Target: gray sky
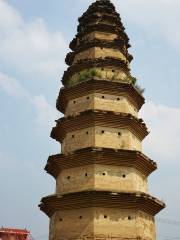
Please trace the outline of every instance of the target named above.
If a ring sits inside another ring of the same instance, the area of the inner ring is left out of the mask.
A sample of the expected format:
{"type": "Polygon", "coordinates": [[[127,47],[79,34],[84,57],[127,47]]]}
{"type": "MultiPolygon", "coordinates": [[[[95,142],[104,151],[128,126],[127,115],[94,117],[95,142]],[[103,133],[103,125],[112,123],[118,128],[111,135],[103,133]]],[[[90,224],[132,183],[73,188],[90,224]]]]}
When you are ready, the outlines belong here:
{"type": "MultiPolygon", "coordinates": [[[[12,227],[27,228],[31,230],[33,236],[37,239],[47,239],[48,233],[48,218],[40,212],[37,206],[42,196],[53,193],[55,188],[55,180],[43,171],[48,156],[60,152],[60,147],[58,143],[49,138],[50,130],[54,124],[54,120],[62,115],[55,110],[55,103],[60,87],[60,79],[66,67],[64,63],[65,54],[69,51],[68,44],[76,33],[77,19],[87,8],[92,1],[88,0],[69,0],[63,1],[55,0],[51,1],[37,0],[0,0],[0,94],[1,120],[0,129],[0,161],[1,165],[0,184],[1,190],[0,213],[0,225],[12,227]]],[[[132,74],[137,78],[140,85],[145,88],[146,103],[140,114],[146,122],[151,132],[144,142],[144,153],[157,162],[159,169],[149,178],[150,192],[166,202],[167,207],[157,218],[158,234],[158,239],[180,239],[179,214],[180,196],[179,187],[180,177],[179,172],[180,162],[180,96],[180,66],[179,62],[180,50],[180,30],[179,26],[180,20],[180,0],[113,0],[120,13],[132,46],[130,50],[134,57],[132,65],[132,74]],[[168,219],[167,223],[162,223],[161,219],[168,219]]]]}

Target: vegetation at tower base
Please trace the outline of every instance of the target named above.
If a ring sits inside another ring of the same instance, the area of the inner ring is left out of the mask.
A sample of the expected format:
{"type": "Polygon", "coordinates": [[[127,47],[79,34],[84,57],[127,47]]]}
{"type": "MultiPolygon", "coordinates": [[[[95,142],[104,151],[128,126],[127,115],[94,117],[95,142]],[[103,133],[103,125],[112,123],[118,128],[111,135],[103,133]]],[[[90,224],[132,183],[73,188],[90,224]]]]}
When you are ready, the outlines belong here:
{"type": "Polygon", "coordinates": [[[145,90],[146,89],[141,88],[137,83],[137,79],[134,77],[129,77],[129,78],[131,82],[140,94],[143,94],[145,90]]]}
{"type": "Polygon", "coordinates": [[[142,153],[142,141],[149,133],[144,121],[138,117],[138,113],[145,101],[142,95],[144,90],[138,86],[137,79],[132,76],[130,70],[130,63],[133,58],[127,50],[130,46],[128,37],[119,15],[116,11],[114,5],[108,0],[99,0],[94,2],[78,20],[77,34],[70,44],[71,52],[67,54],[65,61],[68,66],[62,77],[63,86],[60,90],[56,105],[57,109],[65,115],[56,122],[56,126],[52,129],[51,137],[61,143],[61,153],[49,157],[44,170],[56,179],[56,189],[55,194],[42,199],[39,208],[50,217],[50,227],[49,240],[69,239],[84,240],[88,238],[105,240],[111,238],[119,240],[124,239],[156,240],[155,220],[154,216],[165,207],[164,203],[150,195],[148,189],[148,176],[157,169],[157,164],[142,153]]]}

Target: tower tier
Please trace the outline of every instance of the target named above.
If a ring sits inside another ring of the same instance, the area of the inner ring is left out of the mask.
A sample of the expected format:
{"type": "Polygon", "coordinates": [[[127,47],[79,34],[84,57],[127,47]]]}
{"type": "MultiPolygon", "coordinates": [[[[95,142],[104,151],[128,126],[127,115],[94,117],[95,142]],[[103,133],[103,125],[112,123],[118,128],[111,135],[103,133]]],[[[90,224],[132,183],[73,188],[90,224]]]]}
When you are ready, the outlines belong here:
{"type": "Polygon", "coordinates": [[[109,112],[95,111],[90,110],[82,113],[76,116],[62,118],[57,121],[57,125],[53,129],[51,133],[51,137],[58,141],[62,143],[62,153],[69,153],[79,149],[90,147],[104,147],[116,149],[136,150],[141,151],[141,141],[148,135],[148,131],[144,122],[140,119],[135,118],[133,115],[129,114],[109,112]]]}
{"type": "Polygon", "coordinates": [[[110,42],[110,43],[103,42],[103,44],[100,43],[102,42],[94,42],[94,41],[90,44],[88,43],[86,44],[76,52],[71,52],[67,54],[66,60],[65,60],[67,64],[71,66],[71,65],[75,64],[80,60],[88,60],[101,58],[104,59],[107,57],[109,57],[119,59],[123,61],[127,64],[129,65],[129,64],[132,60],[133,59],[132,56],[127,53],[124,49],[119,46],[119,43],[110,42]]]}
{"type": "Polygon", "coordinates": [[[63,85],[66,87],[70,87],[84,81],[92,78],[93,77],[102,80],[106,79],[107,81],[120,82],[127,82],[131,83],[131,81],[127,78],[130,76],[130,72],[129,68],[126,63],[122,60],[117,58],[109,57],[105,57],[107,58],[102,58],[86,59],[80,60],[75,64],[68,68],[64,73],[62,80],[63,85]]]}
{"type": "Polygon", "coordinates": [[[95,164],[108,165],[114,166],[129,167],[136,169],[144,175],[148,177],[151,173],[157,169],[157,164],[142,153],[137,151],[123,150],[122,149],[118,150],[111,149],[105,148],[86,148],[84,149],[78,150],[68,155],[64,154],[60,154],[54,155],[49,157],[45,170],[55,178],[59,175],[59,173],[65,169],[73,168],[78,167],[95,164]]]}
{"type": "Polygon", "coordinates": [[[155,198],[154,198],[147,194],[137,193],[126,193],[104,192],[88,191],[90,192],[84,192],[62,195],[54,195],[43,198],[40,207],[50,218],[50,239],[55,239],[59,237],[61,239],[85,239],[89,238],[96,239],[98,236],[104,239],[108,238],[125,239],[146,239],[151,240],[155,239],[155,229],[154,216],[165,206],[162,202],[155,198]],[[69,227],[71,227],[71,231],[68,231],[69,227]]]}
{"type": "Polygon", "coordinates": [[[57,101],[56,108],[67,116],[71,115],[75,115],[78,113],[88,110],[105,110],[109,111],[129,113],[137,117],[137,113],[145,102],[144,98],[137,90],[132,84],[124,83],[117,83],[104,80],[98,81],[100,80],[91,79],[91,80],[79,83],[79,84],[69,88],[61,88],[57,101]]]}
{"type": "Polygon", "coordinates": [[[147,179],[148,175],[152,172],[157,168],[156,163],[146,157],[146,156],[139,152],[122,150],[117,151],[110,149],[95,149],[89,148],[80,150],[67,155],[61,154],[49,157],[45,170],[56,178],[56,194],[62,194],[92,190],[106,191],[127,192],[125,191],[133,192],[137,191],[142,192],[148,192],[148,188],[147,179]]]}

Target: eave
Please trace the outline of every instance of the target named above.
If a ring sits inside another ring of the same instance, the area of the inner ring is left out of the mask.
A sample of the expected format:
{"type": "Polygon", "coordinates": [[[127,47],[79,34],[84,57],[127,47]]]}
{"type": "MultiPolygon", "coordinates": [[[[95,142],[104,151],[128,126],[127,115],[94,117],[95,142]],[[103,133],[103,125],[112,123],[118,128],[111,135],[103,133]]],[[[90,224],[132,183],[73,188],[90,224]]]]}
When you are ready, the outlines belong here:
{"type": "Polygon", "coordinates": [[[122,40],[110,41],[101,40],[97,39],[93,39],[92,41],[84,41],[80,42],[79,48],[78,46],[75,51],[67,54],[66,57],[65,61],[67,65],[71,66],[73,63],[74,59],[76,55],[77,54],[81,52],[85,51],[91,48],[99,47],[102,48],[106,48],[115,49],[121,51],[124,56],[126,57],[129,62],[131,62],[133,58],[125,49],[124,51],[124,44],[122,40]]]}
{"type": "Polygon", "coordinates": [[[106,128],[106,127],[117,128],[127,129],[130,131],[137,137],[142,141],[149,133],[145,124],[142,119],[139,119],[130,114],[112,112],[110,111],[95,111],[89,110],[79,114],[79,115],[62,118],[56,121],[57,123],[56,127],[53,128],[51,133],[51,137],[56,140],[60,142],[62,142],[65,137],[67,133],[74,131],[80,130],[86,128],[98,126],[106,128]]]}
{"type": "Polygon", "coordinates": [[[73,99],[88,95],[94,93],[110,94],[118,96],[126,96],[133,105],[139,110],[145,102],[145,100],[143,96],[134,88],[132,84],[120,82],[121,83],[107,81],[105,80],[98,80],[93,79],[86,81],[69,88],[61,88],[57,102],[56,106],[59,111],[65,114],[65,110],[68,102],[69,101],[73,99]]]}
{"type": "Polygon", "coordinates": [[[99,207],[104,208],[130,209],[132,210],[134,209],[142,211],[147,213],[153,216],[155,215],[165,207],[165,204],[159,200],[147,194],[139,192],[131,192],[123,193],[119,192],[115,193],[102,191],[84,191],[84,192],[65,194],[67,195],[54,195],[48,196],[43,198],[39,206],[42,211],[50,217],[57,211],[63,210],[67,210],[85,208],[99,207]]]}
{"type": "Polygon", "coordinates": [[[125,43],[128,43],[129,41],[129,39],[127,35],[122,28],[122,26],[115,23],[110,23],[96,22],[98,23],[86,24],[84,28],[78,29],[77,37],[81,38],[82,37],[85,35],[95,31],[101,32],[105,32],[113,34],[117,34],[119,36],[123,39],[125,43]]]}
{"type": "Polygon", "coordinates": [[[85,26],[90,23],[94,23],[98,21],[104,21],[112,23],[116,23],[117,25],[118,26],[122,28],[123,31],[124,29],[124,28],[120,18],[118,14],[114,12],[110,14],[105,12],[102,13],[104,14],[99,15],[99,12],[94,12],[89,14],[89,13],[78,19],[79,23],[79,26],[85,26]]]}
{"type": "Polygon", "coordinates": [[[49,157],[45,170],[56,179],[60,172],[64,169],[66,169],[78,167],[95,164],[107,165],[127,167],[132,167],[136,169],[144,175],[148,177],[151,173],[157,169],[157,164],[142,153],[138,151],[124,150],[117,150],[106,148],[87,148],[79,150],[67,155],[63,154],[54,155],[49,157]]]}

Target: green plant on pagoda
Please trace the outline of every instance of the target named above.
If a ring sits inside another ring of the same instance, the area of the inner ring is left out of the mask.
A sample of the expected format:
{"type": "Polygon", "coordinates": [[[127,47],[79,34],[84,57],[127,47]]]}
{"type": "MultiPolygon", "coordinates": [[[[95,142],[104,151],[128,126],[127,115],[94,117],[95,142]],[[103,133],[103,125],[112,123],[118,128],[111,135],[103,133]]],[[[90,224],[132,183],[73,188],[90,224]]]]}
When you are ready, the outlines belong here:
{"type": "Polygon", "coordinates": [[[126,77],[129,78],[127,80],[132,83],[132,84],[141,95],[143,95],[143,94],[145,90],[145,89],[138,85],[137,82],[137,78],[130,76],[126,77]]]}

